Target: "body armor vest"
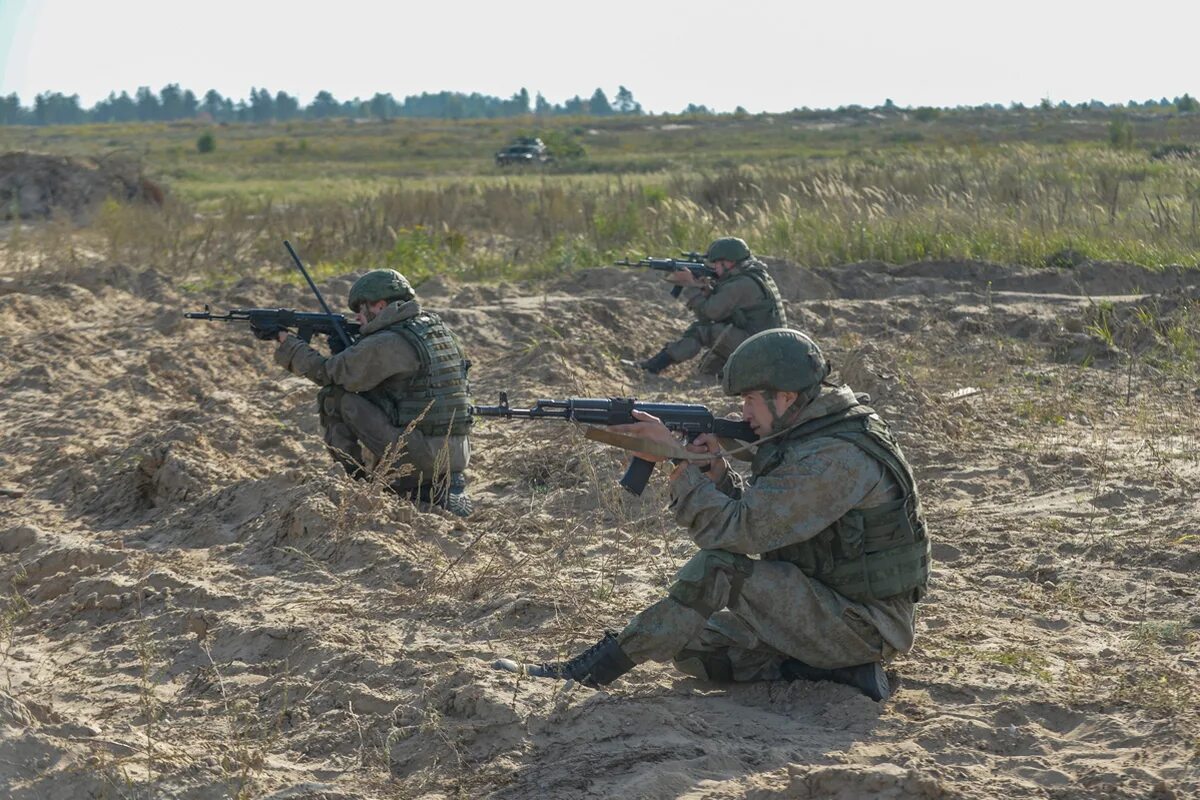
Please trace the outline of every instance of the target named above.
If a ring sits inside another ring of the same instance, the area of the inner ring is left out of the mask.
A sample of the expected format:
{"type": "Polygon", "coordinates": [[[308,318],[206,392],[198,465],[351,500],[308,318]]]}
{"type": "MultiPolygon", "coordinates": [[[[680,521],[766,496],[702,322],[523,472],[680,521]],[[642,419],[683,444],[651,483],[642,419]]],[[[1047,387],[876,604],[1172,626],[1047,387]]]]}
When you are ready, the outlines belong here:
{"type": "Polygon", "coordinates": [[[436,314],[423,312],[384,329],[399,334],[412,345],[421,362],[421,368],[400,391],[376,387],[363,394],[386,412],[395,426],[404,430],[420,417],[415,427],[427,436],[466,435],[472,423],[471,403],[467,376],[469,365],[457,340],[436,314]]]}
{"type": "Polygon", "coordinates": [[[764,330],[786,326],[787,320],[781,296],[775,283],[767,270],[766,266],[757,260],[751,259],[729,277],[747,276],[757,284],[763,296],[759,302],[748,306],[736,309],[730,314],[730,321],[737,327],[752,335],[764,330]]]}
{"type": "Polygon", "coordinates": [[[883,465],[902,490],[902,498],[869,508],[852,509],[813,538],[763,554],[763,560],[781,560],[793,563],[806,574],[855,601],[880,600],[903,595],[916,602],[926,593],[930,572],[930,544],[911,469],[886,424],[868,407],[860,405],[801,425],[777,443],[761,446],[752,465],[753,476],[766,475],[783,461],[786,444],[822,437],[834,437],[851,443],[883,465]]]}

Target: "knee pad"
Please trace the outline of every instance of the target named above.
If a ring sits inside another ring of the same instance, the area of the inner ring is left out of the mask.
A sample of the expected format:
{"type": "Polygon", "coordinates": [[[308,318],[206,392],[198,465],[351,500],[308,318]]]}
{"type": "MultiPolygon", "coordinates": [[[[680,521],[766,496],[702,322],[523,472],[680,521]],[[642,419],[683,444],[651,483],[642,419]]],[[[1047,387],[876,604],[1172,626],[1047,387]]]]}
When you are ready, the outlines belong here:
{"type": "Polygon", "coordinates": [[[340,401],[344,390],[338,386],[330,385],[322,388],[317,394],[317,407],[320,426],[326,430],[341,422],[340,401]]]}
{"type": "Polygon", "coordinates": [[[671,598],[707,617],[734,602],[739,597],[745,580],[752,572],[754,562],[746,556],[722,550],[701,550],[680,569],[668,593],[671,598]]]}

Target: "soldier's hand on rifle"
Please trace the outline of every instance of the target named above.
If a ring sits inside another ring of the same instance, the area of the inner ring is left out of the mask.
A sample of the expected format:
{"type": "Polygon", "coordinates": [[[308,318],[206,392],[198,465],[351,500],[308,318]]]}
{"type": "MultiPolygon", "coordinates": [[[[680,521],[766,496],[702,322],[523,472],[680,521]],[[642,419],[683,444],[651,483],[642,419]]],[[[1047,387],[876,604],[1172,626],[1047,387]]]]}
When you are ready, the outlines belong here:
{"type": "Polygon", "coordinates": [[[286,334],[286,332],[276,326],[269,323],[259,324],[251,321],[251,330],[255,337],[260,340],[265,340],[278,339],[281,333],[286,334]]]}
{"type": "Polygon", "coordinates": [[[684,287],[700,287],[704,285],[704,282],[697,279],[689,269],[684,268],[673,270],[665,275],[665,280],[684,287]]]}
{"type": "MultiPolygon", "coordinates": [[[[627,424],[610,426],[610,430],[627,435],[665,443],[677,443],[675,436],[658,418],[652,415],[635,409],[631,413],[638,422],[627,424]]],[[[666,456],[635,452],[636,457],[652,462],[658,462],[668,460],[666,456]]]]}
{"type": "MultiPolygon", "coordinates": [[[[719,453],[721,447],[719,439],[712,434],[706,433],[699,435],[692,443],[687,445],[686,449],[690,452],[699,453],[719,453]]],[[[727,465],[723,457],[719,456],[708,462],[708,469],[703,471],[707,478],[715,484],[719,484],[725,477],[727,465]]]]}
{"type": "Polygon", "coordinates": [[[330,334],[327,337],[329,347],[331,355],[335,355],[345,350],[346,346],[340,337],[336,335],[330,334]]]}

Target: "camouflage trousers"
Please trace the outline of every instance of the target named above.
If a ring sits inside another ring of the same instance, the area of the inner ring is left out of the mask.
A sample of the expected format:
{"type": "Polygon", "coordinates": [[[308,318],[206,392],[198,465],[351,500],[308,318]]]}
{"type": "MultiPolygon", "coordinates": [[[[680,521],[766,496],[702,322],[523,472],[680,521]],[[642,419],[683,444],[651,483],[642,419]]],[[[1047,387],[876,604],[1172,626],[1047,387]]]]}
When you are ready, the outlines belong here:
{"type": "Polygon", "coordinates": [[[689,326],[679,340],[667,345],[665,349],[675,363],[679,363],[693,358],[705,348],[710,348],[699,366],[701,372],[716,374],[723,366],[726,359],[748,336],[747,331],[730,324],[695,321],[689,326]]]}
{"type": "Polygon", "coordinates": [[[780,561],[762,561],[722,550],[702,550],[681,568],[666,597],[635,616],[618,636],[621,647],[633,662],[673,660],[676,666],[687,674],[713,681],[778,680],[782,661],[793,657],[819,669],[852,666],[891,657],[895,651],[887,645],[860,605],[807,576],[793,564],[780,561]]]}
{"type": "Polygon", "coordinates": [[[467,436],[428,437],[416,429],[407,433],[392,424],[386,413],[378,406],[359,394],[348,392],[338,386],[326,386],[318,394],[319,416],[325,442],[332,457],[354,477],[364,476],[385,457],[389,448],[404,437],[403,449],[394,455],[392,466],[401,474],[391,483],[396,490],[415,491],[448,480],[466,486],[461,474],[468,467],[470,451],[467,436]]]}

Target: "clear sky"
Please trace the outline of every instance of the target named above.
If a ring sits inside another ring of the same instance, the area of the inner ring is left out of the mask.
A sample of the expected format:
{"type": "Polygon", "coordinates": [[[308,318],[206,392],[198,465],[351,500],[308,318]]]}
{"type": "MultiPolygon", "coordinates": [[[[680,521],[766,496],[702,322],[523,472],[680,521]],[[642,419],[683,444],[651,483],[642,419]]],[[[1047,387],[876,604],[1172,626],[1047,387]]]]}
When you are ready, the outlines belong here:
{"type": "Polygon", "coordinates": [[[247,98],[251,87],[288,91],[306,104],[323,88],[342,100],[389,91],[394,97],[447,90],[509,96],[523,86],[555,103],[602,88],[611,99],[622,84],[651,112],[678,111],[691,102],[726,112],[741,104],[751,112],[883,103],[888,98],[903,106],[1056,101],[1129,101],[1200,93],[1200,0],[1146,0],[1118,3],[1071,0],[847,0],[840,2],[613,0],[604,3],[460,0],[307,2],[296,0],[0,0],[0,94],[18,93],[26,107],[43,90],[77,94],[88,108],[112,90],[159,89],[172,82],[201,95],[211,87],[233,99],[247,98]]]}

